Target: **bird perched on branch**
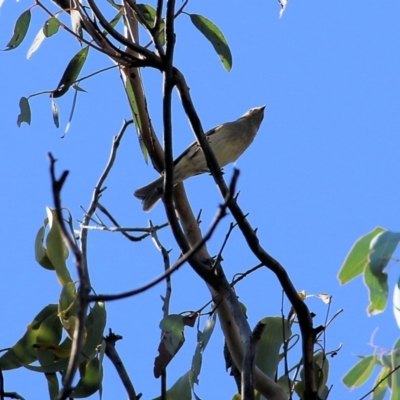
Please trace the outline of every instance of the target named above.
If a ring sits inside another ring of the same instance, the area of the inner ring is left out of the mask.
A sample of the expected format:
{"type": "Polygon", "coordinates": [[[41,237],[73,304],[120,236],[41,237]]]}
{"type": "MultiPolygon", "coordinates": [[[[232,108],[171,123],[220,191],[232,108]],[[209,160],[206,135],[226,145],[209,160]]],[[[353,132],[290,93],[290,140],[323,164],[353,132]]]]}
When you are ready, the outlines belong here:
{"type": "MultiPolygon", "coordinates": [[[[209,144],[214,153],[219,165],[221,168],[228,164],[237,160],[250,145],[253,141],[257,133],[263,119],[265,106],[251,109],[238,119],[236,121],[224,123],[212,129],[205,134],[209,144]]],[[[209,171],[205,157],[201,148],[197,142],[193,142],[174,162],[174,167],[173,178],[174,186],[179,183],[190,177],[204,173],[209,171]]],[[[134,192],[134,196],[142,200],[143,208],[144,211],[150,211],[163,195],[163,175],[161,177],[134,192]]]]}

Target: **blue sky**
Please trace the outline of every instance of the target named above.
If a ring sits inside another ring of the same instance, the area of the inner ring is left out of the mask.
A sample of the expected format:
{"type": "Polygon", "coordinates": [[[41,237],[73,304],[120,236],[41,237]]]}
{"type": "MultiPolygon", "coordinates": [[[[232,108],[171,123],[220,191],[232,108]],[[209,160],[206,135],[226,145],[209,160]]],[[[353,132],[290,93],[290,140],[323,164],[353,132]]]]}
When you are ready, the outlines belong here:
{"type": "MultiPolygon", "coordinates": [[[[336,275],[355,239],[379,226],[396,231],[400,230],[398,168],[400,141],[400,102],[399,3],[384,4],[370,1],[302,3],[291,0],[281,20],[277,1],[225,2],[190,1],[186,11],[205,15],[222,29],[233,53],[233,70],[227,74],[211,46],[183,14],[176,22],[177,41],[175,63],[185,75],[205,130],[236,118],[252,107],[267,104],[266,114],[255,142],[235,165],[242,171],[238,184],[239,204],[248,215],[265,249],[285,266],[298,290],[333,295],[331,314],[343,307],[344,311],[327,330],[327,349],[344,346],[331,363],[329,384],[334,384],[332,398],[359,399],[372,385],[349,392],[339,380],[357,360],[356,354],[372,354],[371,335],[378,328],[373,344],[390,350],[399,334],[391,309],[391,295],[399,274],[396,262],[389,263],[391,292],[386,313],[372,318],[366,316],[367,292],[361,279],[340,288],[336,275]]],[[[45,216],[45,206],[52,206],[47,155],[48,150],[58,159],[57,170],[69,169],[70,173],[63,195],[63,203],[79,221],[82,217],[81,206],[88,207],[93,188],[107,161],[112,139],[130,113],[117,70],[113,70],[81,83],[88,93],[79,95],[73,123],[66,137],[62,139],[72,103],[72,92],[58,100],[62,128],[57,130],[52,121],[50,98],[46,95],[31,99],[32,125],[16,127],[19,97],[55,88],[70,58],[80,49],[76,41],[62,31],[45,42],[28,62],[25,55],[46,17],[39,8],[32,10],[32,23],[26,39],[17,50],[1,53],[0,72],[0,159],[2,271],[0,349],[12,345],[24,332],[26,326],[42,307],[58,300],[60,287],[54,275],[35,264],[33,248],[35,235],[45,216]]],[[[124,337],[117,347],[138,392],[147,400],[159,395],[159,382],[152,377],[153,361],[157,353],[163,284],[140,296],[107,304],[108,318],[107,327],[124,337]]],[[[89,265],[93,287],[97,293],[115,293],[138,287],[162,272],[162,259],[150,239],[134,245],[115,233],[92,231],[89,236],[89,265]]],[[[147,215],[131,193],[157,176],[155,171],[143,161],[133,128],[124,138],[102,202],[123,226],[137,227],[163,223],[166,219],[161,203],[147,215]]],[[[280,314],[281,291],[273,274],[264,269],[244,280],[237,288],[238,297],[247,307],[251,327],[261,318],[280,314]]],[[[218,324],[206,351],[197,392],[203,399],[230,399],[236,391],[233,381],[225,371],[222,353],[223,338],[218,324]]],[[[210,298],[207,289],[187,264],[173,276],[172,314],[201,308],[210,298]]],[[[209,175],[190,179],[185,186],[195,214],[202,208],[202,230],[206,231],[222,199],[209,175]]],[[[224,267],[228,278],[257,264],[239,231],[235,229],[224,253],[224,267]]],[[[45,380],[31,372],[19,370],[4,373],[7,391],[16,391],[28,399],[45,398],[47,391],[45,380]]],[[[162,76],[156,71],[143,71],[152,121],[161,138],[162,76]]],[[[176,156],[194,140],[177,95],[173,96],[174,152],[176,156]]],[[[171,365],[168,377],[169,386],[189,369],[196,342],[196,330],[186,329],[186,343],[171,365]]],[[[6,0],[1,9],[0,48],[6,48],[15,20],[31,3],[6,0]]],[[[112,367],[106,361],[103,399],[126,398],[112,367]]],[[[220,225],[208,245],[211,254],[217,254],[232,219],[229,215],[220,225]]],[[[111,65],[107,58],[92,52],[81,76],[111,65]]],[[[180,252],[167,228],[160,233],[160,239],[175,261],[180,252]]],[[[326,306],[314,298],[308,302],[318,325],[325,320],[326,306]]],[[[227,166],[225,176],[229,178],[233,169],[227,166]]]]}

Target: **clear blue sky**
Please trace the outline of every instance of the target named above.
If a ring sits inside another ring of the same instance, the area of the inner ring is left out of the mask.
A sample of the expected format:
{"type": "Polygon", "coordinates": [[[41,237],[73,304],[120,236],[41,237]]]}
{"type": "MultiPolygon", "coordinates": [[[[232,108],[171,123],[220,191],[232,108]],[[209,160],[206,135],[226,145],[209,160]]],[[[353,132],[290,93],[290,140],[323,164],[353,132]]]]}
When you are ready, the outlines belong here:
{"type": "MultiPolygon", "coordinates": [[[[177,40],[175,64],[184,72],[205,130],[236,118],[252,107],[267,104],[266,116],[254,144],[237,163],[241,171],[238,187],[241,192],[239,201],[265,248],[285,266],[298,290],[333,295],[332,313],[345,309],[327,331],[327,350],[344,346],[331,363],[329,384],[334,384],[332,399],[359,399],[372,385],[349,393],[339,380],[357,360],[356,354],[372,354],[370,343],[372,332],[379,327],[373,344],[390,349],[399,335],[391,309],[392,290],[399,274],[396,262],[389,263],[391,292],[386,313],[372,318],[366,317],[367,292],[361,279],[341,288],[335,276],[355,240],[378,225],[395,231],[400,229],[399,203],[400,95],[400,4],[366,1],[290,2],[282,18],[278,19],[279,5],[277,1],[226,2],[190,1],[186,11],[205,15],[221,28],[231,47],[234,59],[232,73],[226,73],[211,46],[183,14],[176,24],[177,40]]],[[[60,288],[54,275],[35,264],[33,248],[35,235],[45,216],[45,206],[52,206],[47,155],[50,150],[58,160],[58,171],[71,170],[63,195],[63,203],[79,221],[82,217],[80,206],[88,207],[93,189],[109,155],[112,138],[131,114],[116,69],[81,83],[87,94],[80,94],[70,132],[61,140],[72,103],[72,92],[58,100],[62,128],[53,126],[50,100],[47,95],[31,99],[32,126],[16,127],[19,97],[55,88],[70,58],[79,50],[78,44],[63,31],[46,41],[28,62],[25,54],[46,17],[40,9],[34,9],[31,27],[23,44],[14,51],[1,53],[0,72],[0,158],[2,275],[0,348],[11,346],[24,332],[26,326],[42,307],[58,300],[60,288]]],[[[153,362],[157,352],[162,303],[159,297],[166,291],[162,284],[143,295],[107,305],[108,327],[125,338],[117,347],[138,392],[143,392],[146,400],[159,395],[159,382],[152,377],[153,362]]],[[[140,244],[129,243],[119,235],[95,231],[89,234],[89,261],[92,283],[97,293],[114,293],[138,287],[162,272],[162,258],[149,239],[140,244]]],[[[140,203],[132,196],[133,190],[157,177],[157,173],[143,162],[133,128],[124,139],[102,202],[123,226],[137,227],[166,222],[161,203],[149,214],[142,213],[140,203]]],[[[251,327],[262,317],[280,314],[281,291],[273,274],[263,269],[236,287],[240,300],[247,306],[251,327]]],[[[204,356],[198,394],[204,399],[230,399],[236,391],[233,381],[225,371],[222,353],[223,338],[218,324],[204,356]]],[[[172,314],[197,309],[209,300],[208,290],[187,264],[173,277],[172,314]]],[[[188,180],[186,187],[195,214],[202,208],[202,230],[206,231],[222,199],[209,175],[188,180]]],[[[45,378],[28,371],[17,370],[4,373],[6,390],[18,392],[28,400],[47,398],[45,378]]],[[[228,278],[257,264],[255,257],[249,252],[239,231],[234,231],[224,254],[224,267],[228,278]]],[[[156,130],[161,136],[161,74],[146,70],[144,74],[151,118],[156,130]]],[[[186,329],[186,343],[172,363],[168,374],[169,386],[189,369],[196,342],[196,330],[186,329]]],[[[6,0],[1,9],[0,48],[6,48],[15,20],[32,2],[6,0]]],[[[174,97],[174,149],[176,156],[194,139],[177,96],[174,97]]],[[[106,360],[103,400],[126,398],[123,389],[111,365],[106,360]]],[[[217,255],[232,217],[225,218],[209,244],[209,252],[217,255]]],[[[107,58],[91,53],[82,76],[112,64],[107,58]]],[[[159,235],[164,246],[171,249],[172,262],[180,253],[167,228],[159,235]]],[[[308,305],[316,314],[316,325],[325,321],[326,306],[314,298],[308,305]]],[[[226,178],[231,177],[232,168],[226,168],[226,178]]]]}

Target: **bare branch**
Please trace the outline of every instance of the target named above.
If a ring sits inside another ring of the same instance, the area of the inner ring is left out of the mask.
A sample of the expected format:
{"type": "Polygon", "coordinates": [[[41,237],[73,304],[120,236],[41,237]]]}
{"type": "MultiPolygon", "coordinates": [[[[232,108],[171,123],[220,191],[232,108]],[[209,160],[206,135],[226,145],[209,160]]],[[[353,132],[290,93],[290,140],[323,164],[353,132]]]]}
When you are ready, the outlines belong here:
{"type": "MultiPolygon", "coordinates": [[[[219,210],[206,235],[186,253],[181,257],[178,260],[173,266],[165,270],[164,274],[163,274],[147,284],[137,289],[122,293],[113,295],[92,295],[89,297],[89,301],[109,301],[122,299],[136,295],[146,291],[169,277],[173,273],[179,269],[184,263],[188,261],[190,262],[195,254],[203,247],[206,242],[210,239],[219,223],[226,214],[226,210],[228,206],[228,202],[231,200],[232,196],[229,194],[224,204],[220,206],[219,210]]],[[[234,193],[235,187],[239,173],[237,169],[231,181],[230,189],[231,189],[230,193],[234,193]]],[[[211,274],[211,265],[209,265],[208,268],[211,274]]]]}
{"type": "Polygon", "coordinates": [[[62,189],[68,175],[68,171],[64,171],[59,180],[55,176],[55,160],[51,153],[49,153],[50,165],[50,172],[51,178],[53,199],[55,206],[55,210],[58,223],[62,232],[63,238],[74,255],[75,263],[77,269],[79,281],[79,289],[77,295],[77,316],[76,325],[73,338],[70,357],[66,373],[63,378],[63,387],[59,394],[58,400],[66,400],[72,390],[72,383],[79,364],[79,358],[84,342],[85,328],[85,324],[87,316],[88,302],[88,296],[91,290],[90,280],[85,257],[75,243],[74,239],[70,236],[66,226],[62,215],[61,194],[62,189]]]}
{"type": "Polygon", "coordinates": [[[115,347],[116,342],[122,338],[122,336],[114,334],[110,328],[109,335],[105,337],[106,346],[105,353],[110,360],[113,364],[124,386],[128,396],[128,400],[138,400],[141,395],[137,396],[134,388],[130,378],[120,357],[115,347]]]}

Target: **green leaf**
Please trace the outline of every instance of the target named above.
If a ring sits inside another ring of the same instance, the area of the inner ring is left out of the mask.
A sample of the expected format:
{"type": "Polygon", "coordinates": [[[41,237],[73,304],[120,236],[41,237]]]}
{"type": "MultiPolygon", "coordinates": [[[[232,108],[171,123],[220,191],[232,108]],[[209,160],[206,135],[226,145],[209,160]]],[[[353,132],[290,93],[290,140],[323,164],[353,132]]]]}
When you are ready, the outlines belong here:
{"type": "Polygon", "coordinates": [[[58,18],[52,17],[46,21],[42,29],[45,36],[46,37],[48,38],[52,36],[58,32],[59,30],[60,24],[60,20],[59,22],[58,18]]]}
{"type": "Polygon", "coordinates": [[[42,322],[38,331],[36,343],[45,343],[58,345],[61,339],[62,333],[62,326],[59,318],[56,312],[48,317],[42,322]]]}
{"type": "Polygon", "coordinates": [[[52,113],[54,124],[55,124],[58,129],[59,127],[59,114],[58,107],[53,98],[52,101],[52,113]]]}
{"type": "Polygon", "coordinates": [[[103,369],[99,359],[95,357],[89,361],[84,363],[84,368],[80,369],[82,370],[81,377],[77,385],[69,397],[73,398],[85,398],[90,396],[96,392],[100,389],[103,377],[103,369]]]}
{"type": "Polygon", "coordinates": [[[120,10],[122,7],[123,9],[123,7],[112,0],[107,0],[108,3],[112,5],[112,7],[113,7],[118,10],[120,10]]]}
{"type": "Polygon", "coordinates": [[[342,378],[342,382],[346,385],[347,388],[352,389],[360,386],[366,382],[370,377],[377,362],[376,354],[371,356],[364,357],[342,378]]]}
{"type": "Polygon", "coordinates": [[[163,332],[163,341],[166,348],[171,355],[175,355],[178,349],[184,340],[183,332],[184,328],[183,317],[177,314],[172,314],[165,317],[160,323],[160,327],[163,332]]]}
{"type": "MultiPolygon", "coordinates": [[[[178,379],[174,385],[168,390],[167,391],[166,396],[166,400],[191,400],[191,389],[189,381],[189,377],[190,371],[178,379]]],[[[161,396],[160,396],[152,400],[161,400],[161,396]]]]}
{"type": "MultiPolygon", "coordinates": [[[[118,23],[121,18],[124,14],[124,8],[120,6],[119,5],[119,10],[112,20],[109,23],[110,26],[114,28],[118,23]]],[[[104,29],[102,32],[103,37],[108,35],[108,32],[104,29]]]]}
{"type": "Polygon", "coordinates": [[[55,314],[57,311],[57,304],[50,304],[43,308],[36,316],[32,322],[28,325],[27,330],[23,337],[10,349],[0,357],[0,366],[2,370],[8,370],[18,368],[25,364],[28,364],[37,360],[37,354],[35,349],[33,346],[36,342],[37,337],[41,324],[48,317],[55,314]]]}
{"type": "Polygon", "coordinates": [[[374,385],[375,389],[372,395],[371,400],[384,400],[387,389],[389,385],[389,380],[387,377],[391,370],[392,369],[388,367],[384,367],[381,371],[376,380],[374,385]],[[379,382],[383,379],[385,379],[381,382],[379,382]]]}
{"type": "Polygon", "coordinates": [[[14,27],[13,35],[6,47],[8,47],[4,50],[11,50],[17,48],[22,42],[25,37],[29,27],[31,19],[31,11],[32,10],[28,9],[21,14],[18,18],[14,27]]]}
{"type": "Polygon", "coordinates": [[[232,57],[230,49],[228,44],[223,34],[216,25],[209,20],[203,16],[196,14],[189,14],[192,22],[197,29],[210,41],[221,60],[225,69],[229,72],[232,67],[232,57]]]}
{"type": "Polygon", "coordinates": [[[256,359],[256,365],[267,375],[274,380],[279,362],[279,352],[281,347],[285,340],[288,340],[291,336],[291,331],[287,319],[284,320],[280,317],[267,317],[260,320],[260,322],[266,325],[258,345],[258,349],[256,359]]]}
{"type": "Polygon", "coordinates": [[[320,351],[314,355],[315,368],[316,380],[319,398],[324,398],[323,394],[325,390],[329,375],[329,363],[328,358],[326,358],[323,352],[320,351]]]}
{"type": "Polygon", "coordinates": [[[338,276],[339,282],[343,285],[355,278],[359,275],[361,275],[364,269],[368,262],[368,258],[370,251],[370,244],[372,239],[379,234],[385,230],[379,226],[372,231],[358,239],[351,249],[344,262],[339,272],[338,276]]]}
{"type": "Polygon", "coordinates": [[[31,112],[29,102],[27,98],[23,96],[20,100],[19,104],[20,108],[20,113],[18,116],[17,121],[17,125],[20,127],[23,122],[26,122],[29,126],[31,123],[31,112]]]}
{"type": "Polygon", "coordinates": [[[398,369],[398,368],[400,364],[400,339],[398,339],[395,344],[392,351],[391,355],[392,367],[392,371],[396,369],[397,367],[397,369],[391,376],[391,386],[390,384],[391,392],[391,399],[400,399],[400,369],[398,369]]]}
{"type": "Polygon", "coordinates": [[[40,228],[36,236],[35,243],[35,258],[36,260],[40,265],[46,269],[51,270],[55,270],[54,266],[52,264],[47,255],[46,249],[43,245],[43,243],[45,235],[45,228],[47,224],[47,219],[46,217],[45,225],[40,228]]]}
{"type": "Polygon", "coordinates": [[[64,316],[68,317],[76,314],[76,310],[77,305],[76,300],[76,288],[74,282],[67,282],[63,287],[60,295],[58,307],[58,313],[64,316]]]}
{"type": "MultiPolygon", "coordinates": [[[[151,6],[147,4],[137,4],[137,6],[141,13],[144,19],[151,28],[154,28],[156,16],[156,10],[151,6]]],[[[162,19],[160,23],[160,27],[159,40],[162,47],[165,43],[165,38],[164,29],[165,23],[163,19],[162,19]]],[[[141,18],[137,18],[139,23],[140,23],[144,26],[145,26],[140,19],[141,18]]]]}
{"type": "Polygon", "coordinates": [[[105,304],[101,302],[96,302],[91,309],[87,319],[86,324],[87,338],[82,350],[83,355],[87,358],[92,358],[96,352],[98,347],[102,343],[103,335],[106,323],[106,313],[105,304]]]}
{"type": "Polygon", "coordinates": [[[66,93],[71,85],[74,84],[78,77],[87,58],[88,52],[90,47],[88,46],[82,49],[72,58],[67,67],[57,87],[57,89],[52,92],[52,97],[56,98],[60,97],[66,93]]]}
{"type": "Polygon", "coordinates": [[[54,267],[56,271],[59,282],[63,286],[67,283],[72,281],[71,277],[68,270],[65,262],[68,257],[69,253],[68,249],[64,242],[61,231],[61,228],[58,223],[55,210],[54,210],[46,206],[47,215],[50,229],[47,238],[46,242],[47,248],[47,255],[50,261],[54,267]]]}
{"type": "Polygon", "coordinates": [[[370,304],[368,305],[367,312],[371,315],[375,315],[381,312],[383,312],[386,307],[388,296],[389,289],[388,284],[388,276],[385,272],[377,273],[373,273],[371,266],[368,264],[365,269],[364,274],[364,281],[369,291],[369,298],[370,304]]]}
{"type": "Polygon", "coordinates": [[[140,115],[138,110],[137,103],[134,92],[131,85],[130,79],[127,76],[125,79],[125,90],[128,97],[129,102],[131,109],[133,118],[138,135],[140,147],[146,164],[148,163],[148,152],[146,148],[142,139],[142,124],[140,119],[140,115]]]}
{"type": "Polygon", "coordinates": [[[400,240],[400,233],[389,231],[384,231],[379,234],[371,240],[370,246],[369,263],[370,263],[372,272],[379,275],[386,266],[393,254],[400,240]]]}

